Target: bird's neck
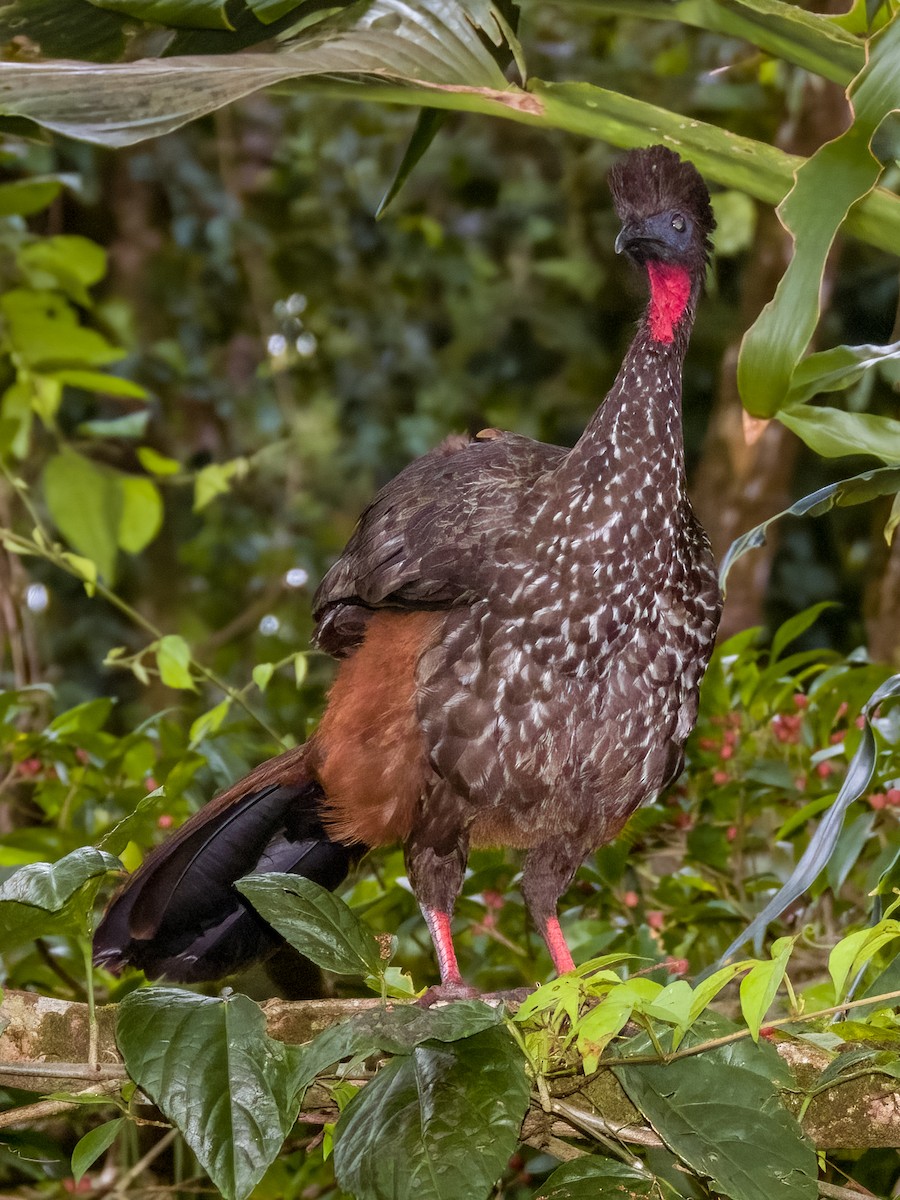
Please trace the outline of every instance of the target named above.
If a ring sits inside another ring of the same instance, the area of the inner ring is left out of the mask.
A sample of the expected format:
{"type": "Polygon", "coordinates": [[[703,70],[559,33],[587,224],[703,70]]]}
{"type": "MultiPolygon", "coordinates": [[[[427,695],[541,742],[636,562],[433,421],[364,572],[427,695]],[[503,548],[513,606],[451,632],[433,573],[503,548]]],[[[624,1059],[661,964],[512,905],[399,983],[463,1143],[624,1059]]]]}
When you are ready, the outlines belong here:
{"type": "Polygon", "coordinates": [[[570,455],[567,470],[577,472],[593,491],[598,483],[603,491],[629,491],[640,484],[642,475],[652,476],[656,490],[684,489],[684,458],[681,415],[682,369],[702,280],[693,277],[683,268],[651,262],[646,266],[651,297],[612,388],[570,455]]]}

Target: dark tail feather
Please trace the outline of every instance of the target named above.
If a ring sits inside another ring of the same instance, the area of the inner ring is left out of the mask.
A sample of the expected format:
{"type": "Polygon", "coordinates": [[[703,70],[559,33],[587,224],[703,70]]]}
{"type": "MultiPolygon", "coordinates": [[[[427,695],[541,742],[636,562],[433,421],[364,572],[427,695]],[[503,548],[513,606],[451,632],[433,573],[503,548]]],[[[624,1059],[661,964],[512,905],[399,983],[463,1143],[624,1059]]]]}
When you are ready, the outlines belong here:
{"type": "Polygon", "coordinates": [[[94,942],[94,962],[116,973],[130,963],[155,978],[163,977],[183,983],[221,978],[273,953],[282,941],[232,886],[238,878],[258,870],[297,873],[331,889],[337,887],[365,848],[330,842],[319,817],[323,792],[308,770],[308,750],[304,745],[266,763],[200,810],[171,838],[151,854],[111,902],[97,930],[94,942]]]}

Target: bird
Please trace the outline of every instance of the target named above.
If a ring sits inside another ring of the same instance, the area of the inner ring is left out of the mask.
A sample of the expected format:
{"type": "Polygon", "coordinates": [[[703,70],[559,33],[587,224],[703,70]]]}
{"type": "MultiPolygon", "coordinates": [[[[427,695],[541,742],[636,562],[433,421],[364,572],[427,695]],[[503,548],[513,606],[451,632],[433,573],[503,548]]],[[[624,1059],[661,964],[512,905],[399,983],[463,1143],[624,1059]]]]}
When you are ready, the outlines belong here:
{"type": "Polygon", "coordinates": [[[621,227],[614,246],[644,274],[650,295],[615,381],[572,449],[491,428],[472,436],[455,435],[405,468],[375,496],[314,596],[315,643],[340,662],[322,719],[308,741],[263,764],[201,809],[149,856],[112,900],[96,932],[95,961],[116,973],[129,964],[178,983],[219,978],[275,951],[281,940],[233,887],[248,872],[294,872],[333,890],[368,848],[402,842],[408,877],[434,944],[443,999],[472,994],[459,969],[450,927],[471,847],[502,846],[524,851],[521,894],[559,975],[575,968],[559,922],[558,903],[585,857],[617,836],[636,807],[652,801],[682,770],[685,742],[696,721],[701,681],[713,649],[722,600],[710,545],[687,497],[681,411],[683,363],[710,259],[715,222],[707,188],[696,167],[663,145],[632,150],[610,168],[609,185],[621,227]]]}

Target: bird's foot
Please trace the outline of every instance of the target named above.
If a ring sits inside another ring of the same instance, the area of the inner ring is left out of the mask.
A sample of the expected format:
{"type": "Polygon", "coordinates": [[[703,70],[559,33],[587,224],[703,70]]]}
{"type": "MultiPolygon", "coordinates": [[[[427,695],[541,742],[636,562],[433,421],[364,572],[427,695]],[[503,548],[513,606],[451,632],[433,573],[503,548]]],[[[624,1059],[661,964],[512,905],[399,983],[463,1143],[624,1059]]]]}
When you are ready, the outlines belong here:
{"type": "Polygon", "coordinates": [[[478,999],[482,997],[482,993],[476,988],[470,986],[461,981],[447,981],[431,987],[415,1002],[421,1007],[428,1008],[435,1004],[468,999],[478,999]]]}

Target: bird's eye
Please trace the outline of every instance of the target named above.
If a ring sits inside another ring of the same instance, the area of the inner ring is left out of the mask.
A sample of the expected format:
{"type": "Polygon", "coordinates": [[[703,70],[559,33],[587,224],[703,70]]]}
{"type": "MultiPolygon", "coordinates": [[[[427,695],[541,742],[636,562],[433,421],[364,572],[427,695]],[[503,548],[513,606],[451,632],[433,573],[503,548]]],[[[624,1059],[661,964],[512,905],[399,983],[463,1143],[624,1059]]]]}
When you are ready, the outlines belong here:
{"type": "Polygon", "coordinates": [[[684,217],[680,213],[673,216],[671,224],[674,229],[678,232],[683,232],[687,226],[684,217]]]}

